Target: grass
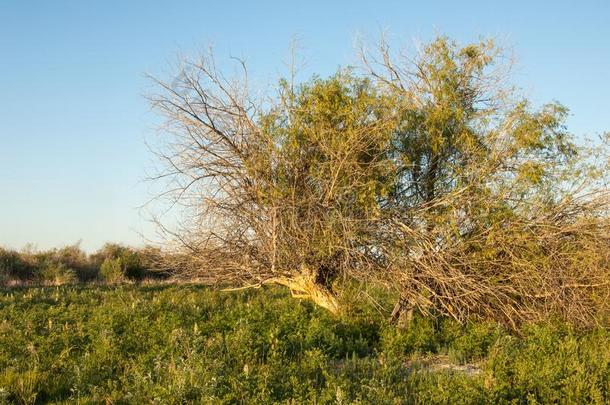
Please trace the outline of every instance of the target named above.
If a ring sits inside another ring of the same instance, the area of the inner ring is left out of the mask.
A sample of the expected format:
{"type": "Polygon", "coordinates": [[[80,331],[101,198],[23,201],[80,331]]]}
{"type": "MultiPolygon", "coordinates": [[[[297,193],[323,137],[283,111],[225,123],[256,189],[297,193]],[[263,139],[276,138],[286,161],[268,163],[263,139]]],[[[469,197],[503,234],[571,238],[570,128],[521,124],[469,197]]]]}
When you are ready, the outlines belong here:
{"type": "Polygon", "coordinates": [[[338,320],[308,303],[290,298],[285,290],[274,288],[228,293],[191,285],[72,286],[0,290],[0,403],[295,403],[610,403],[610,333],[601,329],[580,333],[560,324],[531,325],[520,338],[512,336],[493,324],[458,325],[448,320],[430,320],[417,317],[406,331],[386,326],[382,317],[369,307],[358,307],[338,320]],[[472,374],[450,364],[472,366],[481,371],[472,374]],[[449,363],[433,368],[434,358],[449,363]]]}

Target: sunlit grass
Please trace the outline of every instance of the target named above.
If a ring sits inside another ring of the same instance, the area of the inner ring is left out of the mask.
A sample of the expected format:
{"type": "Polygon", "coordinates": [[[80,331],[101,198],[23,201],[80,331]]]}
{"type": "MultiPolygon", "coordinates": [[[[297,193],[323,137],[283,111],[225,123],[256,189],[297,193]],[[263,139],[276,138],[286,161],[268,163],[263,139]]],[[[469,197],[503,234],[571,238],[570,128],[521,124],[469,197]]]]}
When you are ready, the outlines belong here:
{"type": "Polygon", "coordinates": [[[338,319],[308,303],[292,299],[286,291],[274,288],[230,293],[217,292],[195,285],[125,285],[117,286],[73,286],[0,290],[0,400],[9,403],[77,402],[86,403],[183,403],[187,402],[284,403],[292,398],[298,403],[471,403],[526,402],[607,403],[610,399],[610,333],[600,330],[580,334],[560,325],[540,325],[527,328],[523,337],[512,337],[493,324],[473,324],[462,327],[448,320],[433,321],[417,317],[407,330],[400,331],[385,325],[384,319],[371,308],[359,308],[338,319]],[[469,363],[479,371],[471,374],[457,367],[432,367],[429,363],[440,360],[455,365],[469,363]]]}

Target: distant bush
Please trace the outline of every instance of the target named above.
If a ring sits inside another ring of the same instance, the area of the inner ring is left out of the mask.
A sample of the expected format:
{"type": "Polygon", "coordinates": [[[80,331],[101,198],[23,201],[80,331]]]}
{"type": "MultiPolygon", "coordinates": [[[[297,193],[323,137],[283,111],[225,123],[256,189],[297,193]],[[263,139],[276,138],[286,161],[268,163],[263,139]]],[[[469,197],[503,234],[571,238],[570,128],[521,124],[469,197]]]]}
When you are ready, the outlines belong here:
{"type": "Polygon", "coordinates": [[[42,282],[46,284],[58,285],[71,284],[77,282],[78,278],[76,273],[73,269],[67,268],[64,264],[59,264],[55,265],[51,264],[44,268],[40,273],[39,277],[42,282]]]}
{"type": "Polygon", "coordinates": [[[104,281],[111,283],[115,283],[123,281],[125,280],[124,269],[120,258],[110,259],[112,258],[106,258],[102,264],[100,268],[100,275],[104,281]]]}
{"type": "Polygon", "coordinates": [[[73,269],[74,273],[80,281],[87,281],[95,279],[99,270],[99,267],[95,267],[90,261],[88,256],[84,251],[80,249],[79,244],[64,247],[53,252],[52,262],[58,265],[62,265],[68,268],[73,269]]]}
{"type": "Polygon", "coordinates": [[[141,249],[137,249],[113,243],[108,243],[95,253],[89,255],[76,244],[54,249],[39,251],[29,248],[19,251],[0,248],[0,284],[6,284],[10,281],[21,283],[63,284],[77,282],[87,282],[101,279],[111,282],[116,282],[127,279],[137,281],[145,279],[154,279],[167,278],[169,274],[166,263],[174,262],[165,258],[166,254],[159,249],[148,247],[141,249]],[[105,274],[101,274],[103,266],[105,274]]]}
{"type": "Polygon", "coordinates": [[[29,261],[27,259],[26,255],[19,254],[18,252],[7,250],[0,247],[0,272],[5,278],[10,279],[27,280],[32,278],[35,272],[35,265],[29,261]]]}
{"type": "Polygon", "coordinates": [[[154,270],[156,262],[155,256],[161,253],[159,250],[151,248],[137,249],[120,245],[118,244],[110,243],[105,245],[98,251],[92,255],[90,259],[93,264],[100,268],[105,260],[111,259],[114,260],[119,260],[122,268],[123,277],[132,280],[141,280],[145,278],[158,278],[161,274],[154,270]]]}

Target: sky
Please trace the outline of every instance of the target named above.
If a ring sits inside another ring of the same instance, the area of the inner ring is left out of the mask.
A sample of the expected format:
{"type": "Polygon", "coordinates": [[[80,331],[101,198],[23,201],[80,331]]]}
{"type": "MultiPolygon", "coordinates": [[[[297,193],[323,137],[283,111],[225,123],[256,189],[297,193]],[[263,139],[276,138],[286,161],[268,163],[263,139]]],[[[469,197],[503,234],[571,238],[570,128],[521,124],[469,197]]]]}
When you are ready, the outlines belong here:
{"type": "Polygon", "coordinates": [[[0,246],[21,249],[28,244],[43,249],[81,242],[83,249],[91,251],[110,241],[139,246],[156,235],[146,213],[139,209],[155,192],[155,185],[145,181],[154,159],[145,142],[154,143],[160,118],[149,106],[144,96],[154,90],[146,74],[169,80],[178,55],[193,56],[212,46],[221,60],[233,55],[246,60],[252,78],[261,88],[287,73],[291,40],[298,40],[299,55],[305,62],[301,75],[328,74],[355,61],[355,45],[360,37],[373,41],[384,31],[391,41],[409,46],[444,34],[464,44],[491,36],[514,55],[516,63],[511,80],[536,104],[557,100],[571,109],[567,127],[578,136],[592,136],[610,130],[610,1],[590,1],[330,1],[62,1],[1,0],[0,5],[0,246]]]}

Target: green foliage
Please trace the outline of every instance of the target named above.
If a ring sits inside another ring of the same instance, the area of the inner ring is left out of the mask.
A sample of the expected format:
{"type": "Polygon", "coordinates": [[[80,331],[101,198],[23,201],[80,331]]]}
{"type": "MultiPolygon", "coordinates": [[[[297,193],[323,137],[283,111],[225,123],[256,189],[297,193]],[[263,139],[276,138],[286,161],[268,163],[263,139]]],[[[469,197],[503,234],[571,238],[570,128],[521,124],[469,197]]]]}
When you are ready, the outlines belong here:
{"type": "MultiPolygon", "coordinates": [[[[379,94],[371,82],[345,70],[325,79],[317,77],[296,86],[281,80],[279,87],[280,97],[270,111],[256,118],[262,132],[255,153],[250,153],[246,164],[251,167],[249,175],[257,186],[257,199],[262,212],[272,206],[278,229],[271,232],[265,230],[257,234],[263,245],[271,244],[274,248],[269,257],[257,257],[249,262],[272,262],[275,267],[285,272],[301,269],[303,273],[310,270],[323,287],[329,289],[344,267],[356,268],[362,265],[362,255],[353,252],[369,243],[371,224],[379,217],[381,197],[389,192],[392,166],[387,158],[392,121],[389,117],[390,106],[383,95],[379,94]],[[271,242],[264,241],[268,233],[278,233],[271,242]]],[[[262,226],[251,226],[255,230],[266,229],[262,226]]],[[[225,216],[231,217],[236,212],[225,212],[225,216]]],[[[265,215],[258,218],[268,224],[265,215]]],[[[263,249],[255,249],[265,254],[263,249]]]]}
{"type": "Polygon", "coordinates": [[[66,267],[65,265],[61,264],[55,265],[51,264],[46,266],[40,273],[40,280],[46,284],[59,285],[75,283],[78,279],[75,271],[66,267]]]}
{"type": "Polygon", "coordinates": [[[0,402],[17,403],[76,402],[85,403],[285,403],[292,401],[299,403],[607,403],[610,399],[610,333],[600,329],[583,334],[560,325],[533,325],[525,329],[522,337],[513,337],[492,324],[470,324],[463,327],[448,319],[434,321],[416,315],[412,325],[403,331],[383,324],[370,308],[364,307],[348,316],[336,318],[308,303],[292,299],[285,291],[274,288],[223,294],[199,286],[122,286],[93,288],[72,286],[0,290],[0,402]],[[477,374],[435,369],[428,364],[431,358],[445,358],[448,354],[460,363],[478,361],[482,371],[477,374]]]}
{"type": "Polygon", "coordinates": [[[169,277],[167,271],[156,271],[156,267],[166,258],[164,253],[158,249],[147,247],[143,249],[136,249],[116,244],[106,244],[98,251],[90,255],[80,249],[80,245],[76,244],[57,249],[38,251],[29,248],[19,252],[0,248],[0,285],[12,283],[43,283],[60,284],[78,282],[86,282],[98,280],[98,274],[104,279],[119,279],[142,280],[148,278],[160,279],[169,277]],[[107,261],[105,275],[100,274],[101,267],[107,261]]]}
{"type": "Polygon", "coordinates": [[[72,270],[79,280],[86,281],[93,279],[97,274],[97,269],[91,265],[87,254],[82,250],[78,244],[76,244],[51,251],[50,257],[48,260],[51,266],[58,267],[64,267],[72,270]]]}
{"type": "Polygon", "coordinates": [[[11,279],[12,278],[20,280],[25,280],[33,277],[34,271],[34,266],[26,260],[24,256],[16,252],[0,248],[0,273],[5,280],[11,279]]]}
{"type": "Polygon", "coordinates": [[[121,258],[117,258],[113,259],[109,258],[106,258],[100,267],[100,275],[104,281],[111,283],[115,283],[123,281],[125,278],[125,273],[123,264],[121,258]]]}
{"type": "Polygon", "coordinates": [[[92,255],[91,260],[99,265],[101,271],[101,267],[106,260],[117,260],[122,268],[123,276],[129,279],[140,279],[146,275],[147,275],[140,252],[128,247],[117,244],[109,243],[102,247],[99,251],[92,255]]]}

